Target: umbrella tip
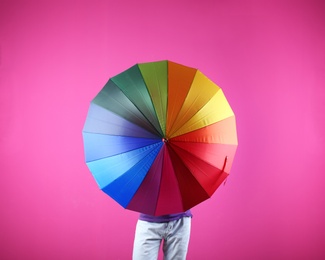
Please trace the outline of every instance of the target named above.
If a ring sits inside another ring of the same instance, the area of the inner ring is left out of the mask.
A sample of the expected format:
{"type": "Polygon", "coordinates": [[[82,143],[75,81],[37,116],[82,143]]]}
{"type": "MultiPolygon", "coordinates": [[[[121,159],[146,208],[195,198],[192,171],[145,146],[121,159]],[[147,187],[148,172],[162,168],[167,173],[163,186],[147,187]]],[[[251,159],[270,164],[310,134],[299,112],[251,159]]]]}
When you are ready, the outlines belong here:
{"type": "Polygon", "coordinates": [[[168,141],[168,139],[166,138],[162,138],[162,141],[165,143],[169,142],[168,141]]]}

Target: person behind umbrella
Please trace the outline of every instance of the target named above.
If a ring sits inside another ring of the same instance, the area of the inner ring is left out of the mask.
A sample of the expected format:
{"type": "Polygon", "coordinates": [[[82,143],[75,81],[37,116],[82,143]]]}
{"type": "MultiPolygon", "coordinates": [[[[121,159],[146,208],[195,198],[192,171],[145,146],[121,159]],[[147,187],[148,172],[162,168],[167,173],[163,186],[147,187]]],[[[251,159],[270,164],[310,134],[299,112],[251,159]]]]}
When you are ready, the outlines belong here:
{"type": "Polygon", "coordinates": [[[150,260],[157,259],[161,243],[163,241],[163,251],[165,260],[185,260],[186,258],[190,236],[192,214],[190,210],[182,213],[159,216],[153,216],[144,214],[140,214],[136,227],[133,251],[133,260],[150,260]]]}

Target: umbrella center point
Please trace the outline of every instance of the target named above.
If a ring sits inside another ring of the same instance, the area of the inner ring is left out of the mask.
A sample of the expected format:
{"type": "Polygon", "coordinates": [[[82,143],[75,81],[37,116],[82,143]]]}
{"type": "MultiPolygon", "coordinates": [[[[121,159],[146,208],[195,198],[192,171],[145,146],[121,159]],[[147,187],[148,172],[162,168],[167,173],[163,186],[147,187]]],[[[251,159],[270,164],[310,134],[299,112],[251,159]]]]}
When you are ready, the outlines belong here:
{"type": "Polygon", "coordinates": [[[168,139],[166,138],[162,138],[162,141],[165,143],[169,142],[168,141],[168,139]]]}

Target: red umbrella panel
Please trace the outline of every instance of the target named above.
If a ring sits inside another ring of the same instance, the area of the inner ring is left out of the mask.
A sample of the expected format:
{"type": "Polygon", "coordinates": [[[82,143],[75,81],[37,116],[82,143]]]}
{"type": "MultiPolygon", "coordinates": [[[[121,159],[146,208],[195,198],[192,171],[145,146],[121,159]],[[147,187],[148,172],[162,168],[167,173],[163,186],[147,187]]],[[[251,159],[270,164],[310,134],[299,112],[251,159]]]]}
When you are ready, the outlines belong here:
{"type": "Polygon", "coordinates": [[[138,64],[111,78],[91,102],[83,131],[83,135],[86,163],[100,188],[121,205],[125,208],[155,216],[183,212],[208,199],[225,180],[229,174],[237,148],[237,138],[235,116],[221,88],[211,81],[199,70],[169,61],[161,61],[138,64]]]}

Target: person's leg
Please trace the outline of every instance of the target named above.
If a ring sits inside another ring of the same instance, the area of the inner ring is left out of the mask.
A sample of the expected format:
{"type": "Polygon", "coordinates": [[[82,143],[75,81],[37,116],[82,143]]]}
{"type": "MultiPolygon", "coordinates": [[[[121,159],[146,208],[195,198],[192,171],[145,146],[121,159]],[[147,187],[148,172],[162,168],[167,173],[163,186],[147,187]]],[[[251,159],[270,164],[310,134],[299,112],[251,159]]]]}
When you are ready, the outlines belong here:
{"type": "Polygon", "coordinates": [[[167,236],[164,241],[163,247],[164,255],[164,260],[185,260],[186,258],[188,247],[190,237],[191,223],[191,217],[184,217],[184,218],[174,221],[169,222],[168,225],[169,232],[167,236]]]}
{"type": "Polygon", "coordinates": [[[136,228],[135,235],[133,250],[133,260],[153,260],[158,258],[158,254],[161,242],[162,241],[161,228],[163,228],[163,225],[159,223],[154,223],[138,220],[136,228]]]}

